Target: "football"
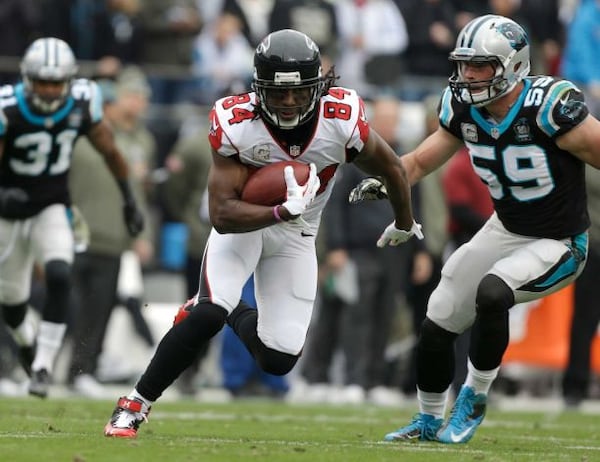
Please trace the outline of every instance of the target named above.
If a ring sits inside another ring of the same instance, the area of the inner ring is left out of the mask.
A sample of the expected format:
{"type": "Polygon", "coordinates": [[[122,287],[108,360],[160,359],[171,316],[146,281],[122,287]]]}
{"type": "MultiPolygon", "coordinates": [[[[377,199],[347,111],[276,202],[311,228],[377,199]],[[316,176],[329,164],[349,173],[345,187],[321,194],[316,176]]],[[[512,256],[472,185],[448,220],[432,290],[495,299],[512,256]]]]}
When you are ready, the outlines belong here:
{"type": "Polygon", "coordinates": [[[269,164],[250,173],[249,177],[244,186],[241,197],[243,201],[259,205],[273,206],[285,202],[287,189],[284,177],[284,168],[289,165],[293,167],[296,180],[301,185],[305,184],[309,177],[310,165],[295,161],[280,161],[269,164]]]}

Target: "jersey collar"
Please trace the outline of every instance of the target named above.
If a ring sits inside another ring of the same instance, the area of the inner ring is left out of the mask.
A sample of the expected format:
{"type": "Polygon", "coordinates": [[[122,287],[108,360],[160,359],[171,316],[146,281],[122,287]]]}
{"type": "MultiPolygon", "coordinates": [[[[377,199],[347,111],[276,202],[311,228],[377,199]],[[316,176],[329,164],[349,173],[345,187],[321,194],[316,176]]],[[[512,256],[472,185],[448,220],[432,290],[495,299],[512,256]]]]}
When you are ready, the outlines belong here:
{"type": "Polygon", "coordinates": [[[531,83],[529,79],[523,79],[524,86],[522,91],[518,98],[513,105],[506,116],[500,124],[495,124],[484,117],[478,107],[471,106],[470,110],[471,116],[482,130],[495,139],[498,139],[512,124],[517,114],[521,108],[526,95],[531,86],[531,83]]]}
{"type": "Polygon", "coordinates": [[[32,112],[27,103],[24,92],[23,84],[21,83],[15,86],[15,96],[16,96],[19,109],[27,121],[33,124],[46,127],[50,124],[51,126],[58,123],[70,113],[74,105],[74,99],[69,95],[64,105],[58,111],[45,115],[36,114],[32,112]]]}

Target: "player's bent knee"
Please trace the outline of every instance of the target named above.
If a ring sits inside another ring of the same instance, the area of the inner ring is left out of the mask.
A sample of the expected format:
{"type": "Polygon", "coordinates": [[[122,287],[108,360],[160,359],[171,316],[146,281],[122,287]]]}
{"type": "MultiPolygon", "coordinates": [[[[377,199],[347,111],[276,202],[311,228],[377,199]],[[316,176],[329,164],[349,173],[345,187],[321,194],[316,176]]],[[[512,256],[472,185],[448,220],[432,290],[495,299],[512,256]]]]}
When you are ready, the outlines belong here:
{"type": "Polygon", "coordinates": [[[206,341],[214,336],[222,329],[225,324],[227,315],[227,311],[221,307],[210,303],[199,303],[191,309],[189,314],[180,322],[175,325],[172,329],[179,340],[187,348],[196,349],[202,346],[206,341]]]}
{"type": "Polygon", "coordinates": [[[272,325],[269,329],[266,325],[257,330],[260,341],[268,348],[277,351],[293,355],[299,355],[303,348],[306,338],[307,330],[303,324],[295,322],[288,322],[284,324],[280,323],[277,327],[277,331],[272,325]]]}
{"type": "Polygon", "coordinates": [[[70,264],[62,260],[53,260],[46,263],[45,268],[46,281],[49,290],[56,289],[69,289],[71,278],[71,268],[70,264]]]}
{"type": "Polygon", "coordinates": [[[27,304],[28,303],[24,302],[19,304],[13,305],[1,304],[2,316],[5,323],[9,328],[14,329],[18,327],[23,321],[26,315],[27,311],[27,304]]]}
{"type": "Polygon", "coordinates": [[[280,376],[286,374],[292,370],[298,360],[299,355],[294,355],[274,350],[265,346],[256,354],[256,360],[263,371],[270,374],[280,376]]]}
{"type": "Polygon", "coordinates": [[[513,306],[515,302],[513,292],[507,284],[499,277],[493,274],[487,274],[481,281],[478,287],[476,297],[476,309],[478,314],[484,314],[499,313],[507,311],[513,306]]]}
{"type": "Polygon", "coordinates": [[[452,348],[453,343],[458,334],[449,331],[444,329],[428,318],[425,319],[421,326],[419,342],[420,348],[432,351],[442,351],[448,348],[452,348]]]}

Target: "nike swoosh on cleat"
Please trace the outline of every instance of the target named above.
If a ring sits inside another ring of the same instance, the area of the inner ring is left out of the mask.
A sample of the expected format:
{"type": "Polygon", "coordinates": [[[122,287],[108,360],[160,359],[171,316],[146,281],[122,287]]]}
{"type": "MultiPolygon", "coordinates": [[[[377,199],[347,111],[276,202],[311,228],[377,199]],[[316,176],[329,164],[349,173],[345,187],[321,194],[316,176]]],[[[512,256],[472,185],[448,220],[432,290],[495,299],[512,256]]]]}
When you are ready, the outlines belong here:
{"type": "Polygon", "coordinates": [[[456,443],[461,442],[468,434],[472,429],[473,428],[468,428],[462,432],[458,434],[456,434],[452,431],[451,430],[450,436],[451,440],[456,443]]]}
{"type": "Polygon", "coordinates": [[[307,233],[303,231],[300,232],[301,236],[306,237],[314,237],[314,234],[307,233]]]}

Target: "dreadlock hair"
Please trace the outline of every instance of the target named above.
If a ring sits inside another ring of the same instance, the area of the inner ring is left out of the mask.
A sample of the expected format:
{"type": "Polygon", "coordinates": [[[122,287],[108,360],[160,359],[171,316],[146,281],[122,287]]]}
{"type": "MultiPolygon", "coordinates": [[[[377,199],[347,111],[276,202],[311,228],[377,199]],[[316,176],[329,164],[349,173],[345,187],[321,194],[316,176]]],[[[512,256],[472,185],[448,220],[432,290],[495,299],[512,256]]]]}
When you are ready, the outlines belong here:
{"type": "Polygon", "coordinates": [[[330,88],[335,85],[335,83],[340,76],[336,75],[335,70],[335,65],[332,65],[323,77],[323,82],[324,82],[323,86],[322,95],[323,95],[327,94],[330,88]]]}

